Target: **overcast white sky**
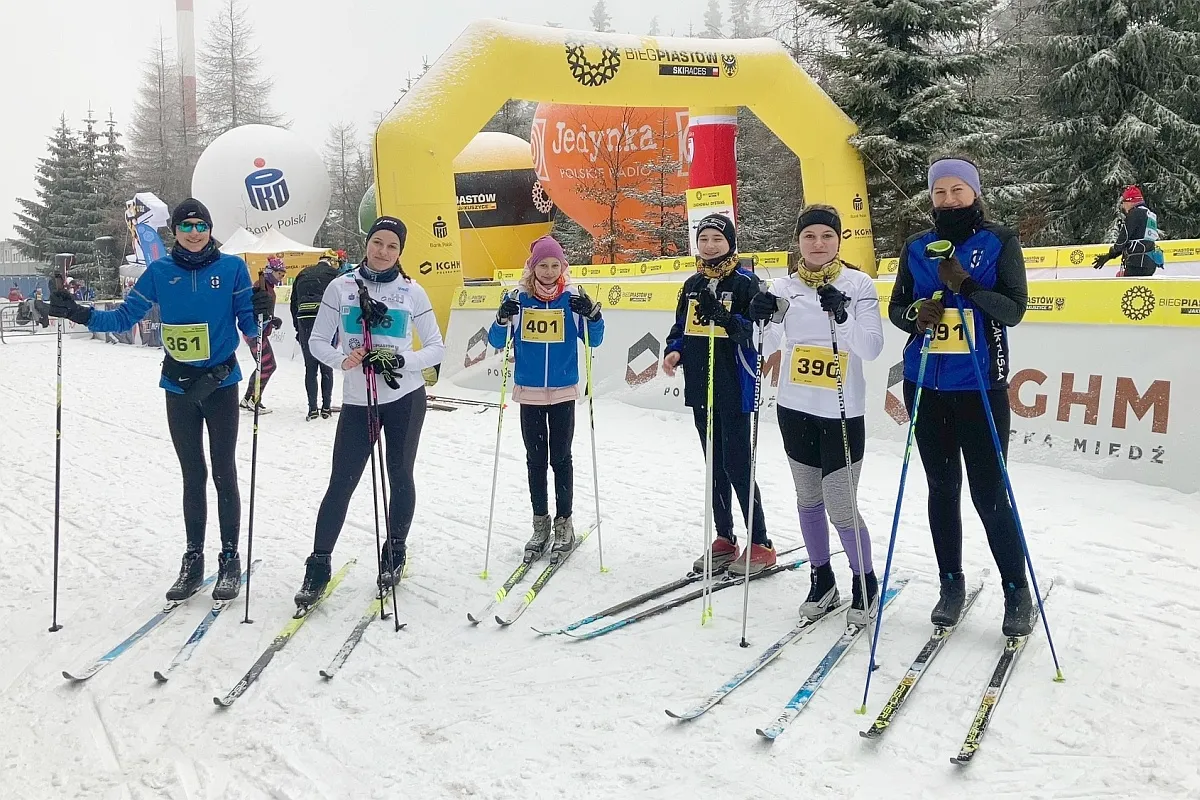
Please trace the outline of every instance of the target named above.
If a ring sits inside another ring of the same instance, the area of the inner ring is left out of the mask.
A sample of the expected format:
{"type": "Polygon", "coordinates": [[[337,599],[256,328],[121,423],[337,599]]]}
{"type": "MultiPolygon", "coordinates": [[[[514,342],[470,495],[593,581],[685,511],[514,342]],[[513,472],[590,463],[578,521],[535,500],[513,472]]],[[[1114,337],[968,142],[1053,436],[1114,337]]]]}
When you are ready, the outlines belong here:
{"type": "MultiPolygon", "coordinates": [[[[593,0],[245,0],[261,49],[263,70],[276,81],[272,104],[292,121],[292,130],[320,149],[330,122],[350,119],[366,132],[377,112],[389,110],[407,73],[419,71],[423,55],[434,61],[472,19],[495,17],[540,24],[550,20],[571,28],[587,28],[593,0]]],[[[76,127],[90,104],[100,118],[112,110],[121,126],[128,121],[139,82],[140,64],[161,29],[173,43],[175,36],[175,0],[0,0],[0,95],[5,119],[0,128],[0,239],[13,235],[15,197],[34,197],[34,168],[45,151],[46,138],[63,112],[76,127]]],[[[706,0],[607,0],[615,30],[643,34],[657,15],[664,34],[686,35],[689,21],[701,29],[706,0]]],[[[195,0],[198,48],[221,0],[195,0]]]]}

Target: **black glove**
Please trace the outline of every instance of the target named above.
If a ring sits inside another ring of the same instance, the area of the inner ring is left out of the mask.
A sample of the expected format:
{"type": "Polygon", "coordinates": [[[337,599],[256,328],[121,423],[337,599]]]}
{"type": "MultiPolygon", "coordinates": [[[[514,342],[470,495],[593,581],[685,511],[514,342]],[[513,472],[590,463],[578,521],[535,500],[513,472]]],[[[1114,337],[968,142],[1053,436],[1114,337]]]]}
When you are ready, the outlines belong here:
{"type": "Polygon", "coordinates": [[[838,324],[844,324],[848,318],[846,309],[850,301],[850,297],[828,283],[817,290],[822,310],[833,315],[834,321],[838,324]]]}
{"type": "Polygon", "coordinates": [[[601,315],[601,307],[600,303],[594,301],[584,292],[581,289],[579,294],[571,296],[569,302],[570,309],[574,312],[579,314],[589,321],[594,322],[600,319],[601,315]]]}
{"type": "Polygon", "coordinates": [[[1106,253],[1097,255],[1093,261],[1092,265],[1094,269],[1100,269],[1104,267],[1110,259],[1112,257],[1106,253]]]}
{"type": "Polygon", "coordinates": [[[270,294],[266,289],[259,287],[254,287],[252,294],[252,301],[253,313],[257,318],[270,317],[274,311],[274,302],[270,294]]]}
{"type": "Polygon", "coordinates": [[[697,304],[697,314],[702,324],[714,323],[725,328],[730,322],[732,317],[730,312],[716,297],[709,289],[703,289],[698,293],[697,304]]]}
{"type": "Polygon", "coordinates": [[[364,370],[370,370],[382,377],[387,385],[393,389],[399,389],[398,379],[405,362],[403,357],[390,347],[380,346],[372,349],[367,355],[363,362],[364,370]]]}
{"type": "Polygon", "coordinates": [[[918,333],[923,334],[930,327],[939,323],[944,315],[945,307],[941,301],[933,299],[929,299],[921,302],[918,308],[916,316],[916,325],[918,333]]]}
{"type": "Polygon", "coordinates": [[[89,322],[92,310],[86,307],[80,306],[70,292],[60,289],[50,292],[50,301],[46,312],[49,316],[65,318],[77,324],[86,326],[89,322]]]}
{"type": "Polygon", "coordinates": [[[514,297],[506,295],[503,300],[497,312],[497,321],[501,324],[506,324],[519,313],[521,306],[517,299],[514,297]]]}
{"type": "Polygon", "coordinates": [[[748,312],[750,319],[755,322],[765,322],[771,319],[777,311],[778,305],[778,298],[768,291],[761,291],[750,300],[748,312]]]}

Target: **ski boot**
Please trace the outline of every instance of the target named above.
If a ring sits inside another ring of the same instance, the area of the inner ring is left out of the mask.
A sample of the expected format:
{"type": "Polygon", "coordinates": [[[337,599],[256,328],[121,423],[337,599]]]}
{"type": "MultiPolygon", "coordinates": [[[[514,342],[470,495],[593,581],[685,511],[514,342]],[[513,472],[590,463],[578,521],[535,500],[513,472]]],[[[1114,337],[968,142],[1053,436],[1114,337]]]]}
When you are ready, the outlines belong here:
{"type": "MultiPolygon", "coordinates": [[[[711,565],[712,574],[716,575],[724,571],[728,565],[739,557],[740,549],[733,539],[718,535],[713,541],[711,548],[711,565]]],[[[704,574],[706,557],[702,555],[693,562],[692,572],[698,574],[704,574]]]]}
{"type": "Polygon", "coordinates": [[[378,579],[378,584],[381,591],[387,590],[400,581],[406,561],[406,542],[395,539],[389,539],[384,543],[380,563],[380,573],[378,579]]]}
{"type": "Polygon", "coordinates": [[[1003,587],[1005,604],[1005,610],[1002,630],[1005,637],[1027,636],[1031,634],[1033,630],[1035,617],[1031,593],[1028,585],[1018,586],[1010,582],[1005,582],[1003,587]]]}
{"type": "Polygon", "coordinates": [[[235,551],[224,550],[219,554],[218,565],[218,577],[212,593],[213,599],[217,601],[229,601],[234,599],[240,594],[241,574],[241,564],[239,554],[235,551]]]}
{"type": "Polygon", "coordinates": [[[933,625],[946,628],[951,628],[957,625],[961,617],[966,597],[966,590],[963,572],[941,574],[940,598],[931,614],[931,621],[933,625]]]}
{"type": "Polygon", "coordinates": [[[204,579],[204,557],[202,551],[189,551],[184,554],[178,579],[168,590],[166,594],[166,600],[176,602],[186,600],[200,588],[204,579]]]}
{"type": "Polygon", "coordinates": [[[320,409],[319,414],[322,419],[328,419],[332,416],[332,412],[330,408],[327,407],[320,409]]]}
{"type": "Polygon", "coordinates": [[[306,421],[313,421],[319,418],[319,412],[315,409],[309,411],[306,416],[306,421]]]}
{"type": "MultiPolygon", "coordinates": [[[[777,564],[777,557],[772,545],[769,541],[767,544],[751,543],[750,552],[749,575],[754,575],[777,564]]],[[[731,575],[741,576],[747,573],[745,556],[744,555],[729,563],[727,569],[731,575]]]]}
{"type": "MultiPolygon", "coordinates": [[[[246,411],[253,412],[256,410],[256,406],[252,399],[245,396],[239,406],[246,411]]],[[[257,403],[257,411],[260,415],[271,413],[271,410],[264,406],[261,401],[257,403]]]]}
{"type": "Polygon", "coordinates": [[[576,540],[571,517],[558,517],[553,522],[553,530],[554,538],[551,551],[552,557],[563,558],[575,548],[576,540]]]}
{"type": "Polygon", "coordinates": [[[847,624],[861,627],[865,627],[877,617],[879,600],[878,593],[878,583],[873,569],[862,576],[854,575],[852,579],[852,601],[851,606],[847,613],[847,624]],[[864,580],[866,585],[867,597],[865,604],[862,594],[864,580]]]}
{"type": "Polygon", "coordinates": [[[534,515],[533,520],[533,535],[526,544],[524,550],[524,561],[532,563],[544,555],[550,544],[552,520],[549,514],[545,515],[534,515]]]}
{"type": "Polygon", "coordinates": [[[300,589],[293,598],[298,607],[307,609],[313,605],[322,594],[331,577],[331,555],[327,554],[318,555],[314,553],[306,561],[306,572],[300,589]]]}
{"type": "Polygon", "coordinates": [[[800,617],[815,621],[829,613],[840,604],[840,598],[833,569],[830,563],[811,568],[811,582],[810,591],[805,601],[799,608],[800,617]]]}

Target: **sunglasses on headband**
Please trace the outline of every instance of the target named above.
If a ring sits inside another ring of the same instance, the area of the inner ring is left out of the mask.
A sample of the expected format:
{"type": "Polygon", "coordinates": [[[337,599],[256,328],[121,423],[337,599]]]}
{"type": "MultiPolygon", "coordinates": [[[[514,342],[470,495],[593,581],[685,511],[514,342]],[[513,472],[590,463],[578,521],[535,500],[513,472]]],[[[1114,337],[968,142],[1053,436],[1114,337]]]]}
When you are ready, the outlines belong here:
{"type": "Polygon", "coordinates": [[[190,233],[194,231],[202,233],[209,231],[209,225],[205,222],[185,222],[187,221],[178,223],[177,229],[185,233],[190,233]]]}

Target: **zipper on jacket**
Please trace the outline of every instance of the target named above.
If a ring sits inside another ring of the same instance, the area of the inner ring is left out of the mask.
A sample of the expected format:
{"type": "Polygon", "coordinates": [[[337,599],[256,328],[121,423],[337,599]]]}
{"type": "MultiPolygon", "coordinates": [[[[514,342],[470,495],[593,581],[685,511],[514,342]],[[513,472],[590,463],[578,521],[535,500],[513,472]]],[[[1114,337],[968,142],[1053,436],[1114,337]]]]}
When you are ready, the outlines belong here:
{"type": "MultiPolygon", "coordinates": [[[[549,372],[550,350],[550,343],[548,340],[545,344],[546,348],[544,363],[544,381],[543,388],[549,388],[549,382],[548,378],[549,372]]],[[[548,301],[542,301],[544,306],[547,310],[551,307],[548,301]]],[[[564,321],[564,331],[565,329],[565,319],[564,321]]]]}

